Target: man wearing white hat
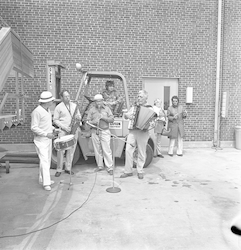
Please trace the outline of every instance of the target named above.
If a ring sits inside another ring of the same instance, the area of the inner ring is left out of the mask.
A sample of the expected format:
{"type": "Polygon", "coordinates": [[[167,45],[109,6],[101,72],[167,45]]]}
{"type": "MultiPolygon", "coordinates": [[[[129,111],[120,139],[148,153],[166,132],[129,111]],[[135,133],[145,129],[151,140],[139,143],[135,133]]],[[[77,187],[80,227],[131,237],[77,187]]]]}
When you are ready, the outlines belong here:
{"type": "Polygon", "coordinates": [[[89,110],[87,117],[87,122],[95,127],[91,127],[91,134],[97,165],[96,171],[100,171],[104,169],[103,163],[103,159],[107,168],[108,173],[111,175],[113,174],[113,163],[112,154],[110,146],[110,142],[111,138],[109,127],[109,123],[111,123],[114,121],[114,117],[109,107],[103,103],[103,97],[100,93],[94,96],[95,105],[89,110]]]}
{"type": "Polygon", "coordinates": [[[31,129],[34,133],[34,142],[37,153],[39,157],[40,162],[39,171],[39,183],[43,184],[44,190],[51,191],[51,186],[54,182],[50,179],[50,169],[52,149],[52,139],[55,138],[55,133],[59,132],[52,126],[52,118],[51,113],[49,109],[53,102],[55,98],[53,97],[51,92],[47,91],[43,91],[40,96],[39,102],[39,106],[35,108],[31,114],[31,129]]]}

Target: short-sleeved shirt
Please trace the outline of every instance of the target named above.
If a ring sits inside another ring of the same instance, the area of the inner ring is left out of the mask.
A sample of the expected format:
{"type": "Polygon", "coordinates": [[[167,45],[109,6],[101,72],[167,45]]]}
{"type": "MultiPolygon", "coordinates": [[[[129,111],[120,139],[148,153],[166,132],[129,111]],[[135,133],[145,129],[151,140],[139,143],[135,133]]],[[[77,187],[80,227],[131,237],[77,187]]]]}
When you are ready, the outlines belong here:
{"type": "Polygon", "coordinates": [[[104,89],[102,93],[105,103],[106,101],[106,106],[107,104],[110,108],[113,113],[115,109],[117,105],[117,104],[122,102],[122,99],[117,91],[114,88],[112,91],[108,91],[106,88],[105,91],[104,89]]]}
{"type": "Polygon", "coordinates": [[[105,101],[108,102],[113,102],[118,100],[119,96],[118,92],[114,89],[115,90],[109,91],[105,89],[106,90],[103,90],[102,94],[105,101]]]}
{"type": "Polygon", "coordinates": [[[104,105],[99,109],[95,106],[94,106],[88,111],[87,120],[88,121],[92,124],[97,126],[99,122],[100,116],[101,114],[104,117],[108,118],[109,122],[106,123],[110,123],[114,121],[114,117],[109,107],[105,105],[104,105]]]}

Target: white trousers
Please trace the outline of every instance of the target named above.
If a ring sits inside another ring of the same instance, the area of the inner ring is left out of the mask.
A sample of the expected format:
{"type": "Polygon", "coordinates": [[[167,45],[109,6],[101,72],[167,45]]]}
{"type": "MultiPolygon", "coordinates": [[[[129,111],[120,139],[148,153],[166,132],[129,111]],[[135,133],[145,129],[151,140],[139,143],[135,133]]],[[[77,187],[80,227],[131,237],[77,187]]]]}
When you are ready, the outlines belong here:
{"type": "Polygon", "coordinates": [[[110,134],[110,130],[105,130],[99,131],[99,135],[95,133],[98,131],[93,129],[91,135],[94,149],[95,157],[97,165],[99,168],[103,168],[103,160],[108,170],[113,170],[113,163],[112,152],[110,146],[111,137],[110,134]]]}
{"type": "Polygon", "coordinates": [[[52,149],[52,140],[47,138],[48,137],[39,137],[35,139],[34,138],[34,142],[36,150],[37,153],[40,161],[39,168],[39,182],[44,184],[42,185],[45,186],[51,185],[50,170],[51,159],[52,149]]]}
{"type": "MultiPolygon", "coordinates": [[[[63,168],[63,161],[65,152],[66,152],[66,156],[65,169],[66,170],[70,171],[72,166],[72,163],[73,159],[77,144],[78,139],[78,135],[79,129],[77,129],[77,130],[74,137],[76,141],[74,145],[69,149],[67,150],[63,150],[57,151],[57,172],[62,172],[63,168]]],[[[60,138],[66,135],[66,132],[62,131],[59,134],[59,136],[60,138]]]]}
{"type": "Polygon", "coordinates": [[[159,133],[157,133],[155,134],[156,138],[156,151],[157,155],[162,155],[161,150],[161,141],[162,135],[159,133]]]}
{"type": "MultiPolygon", "coordinates": [[[[183,154],[183,139],[178,131],[177,146],[177,154],[179,154],[179,155],[183,154]]],[[[173,154],[174,147],[175,143],[175,139],[170,139],[169,146],[168,154],[173,154]]]]}
{"type": "Polygon", "coordinates": [[[125,154],[125,168],[124,172],[127,173],[132,173],[133,169],[133,162],[134,152],[137,146],[137,150],[138,154],[137,157],[137,172],[139,173],[143,173],[143,168],[145,163],[146,157],[146,148],[149,137],[149,133],[148,131],[136,130],[130,130],[127,139],[125,154]]]}

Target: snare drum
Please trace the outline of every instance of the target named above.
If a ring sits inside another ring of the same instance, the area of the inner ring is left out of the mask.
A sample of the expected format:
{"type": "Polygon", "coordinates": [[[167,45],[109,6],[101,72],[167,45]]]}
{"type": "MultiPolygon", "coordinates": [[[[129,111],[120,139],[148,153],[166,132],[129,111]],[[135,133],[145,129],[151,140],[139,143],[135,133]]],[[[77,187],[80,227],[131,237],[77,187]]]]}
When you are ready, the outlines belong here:
{"type": "Polygon", "coordinates": [[[76,142],[76,138],[75,140],[74,135],[68,135],[64,136],[60,138],[55,139],[54,142],[54,148],[58,151],[63,150],[67,150],[74,146],[76,142]]]}

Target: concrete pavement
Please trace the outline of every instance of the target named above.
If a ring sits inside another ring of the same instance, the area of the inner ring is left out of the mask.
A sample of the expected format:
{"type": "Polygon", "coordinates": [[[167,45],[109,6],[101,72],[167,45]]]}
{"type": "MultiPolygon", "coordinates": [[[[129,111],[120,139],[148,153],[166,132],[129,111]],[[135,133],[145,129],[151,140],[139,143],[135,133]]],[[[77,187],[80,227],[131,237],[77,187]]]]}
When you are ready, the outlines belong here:
{"type": "Polygon", "coordinates": [[[36,250],[51,249],[110,250],[138,250],[142,249],[151,250],[182,250],[241,249],[241,238],[231,233],[230,224],[240,210],[241,166],[241,151],[231,148],[216,150],[209,148],[186,149],[183,157],[165,155],[165,159],[155,158],[150,166],[145,169],[145,175],[143,180],[138,179],[135,172],[134,176],[124,179],[118,178],[123,171],[124,159],[116,159],[115,180],[105,171],[94,173],[95,163],[93,159],[83,162],[74,167],[75,174],[70,181],[74,184],[69,187],[69,175],[62,173],[59,178],[54,177],[55,170],[50,170],[55,183],[51,192],[44,191],[38,183],[38,170],[36,164],[11,164],[10,174],[6,174],[3,168],[0,168],[0,249],[12,250],[27,249],[36,250]],[[118,193],[105,192],[108,187],[113,187],[113,183],[122,190],[118,193]],[[36,233],[25,234],[32,231],[36,233]],[[26,234],[21,236],[15,235],[26,234]]]}

